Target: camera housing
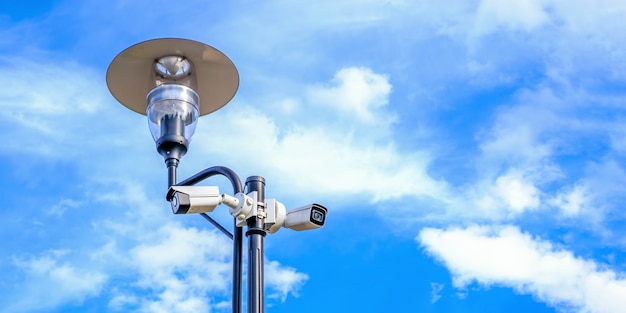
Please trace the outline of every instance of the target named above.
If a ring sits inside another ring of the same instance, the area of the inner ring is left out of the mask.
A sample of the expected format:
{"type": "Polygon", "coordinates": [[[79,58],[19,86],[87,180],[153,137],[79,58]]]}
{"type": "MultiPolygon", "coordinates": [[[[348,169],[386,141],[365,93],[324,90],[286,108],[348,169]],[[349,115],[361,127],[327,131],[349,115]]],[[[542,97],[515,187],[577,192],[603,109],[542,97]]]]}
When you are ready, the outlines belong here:
{"type": "Polygon", "coordinates": [[[313,203],[288,211],[284,219],[283,227],[298,231],[314,229],[324,226],[328,211],[326,207],[316,203],[313,203]]]}
{"type": "Polygon", "coordinates": [[[213,212],[216,206],[222,203],[222,199],[217,186],[171,186],[167,194],[167,199],[171,204],[172,212],[175,214],[185,214],[200,213],[213,212]]]}

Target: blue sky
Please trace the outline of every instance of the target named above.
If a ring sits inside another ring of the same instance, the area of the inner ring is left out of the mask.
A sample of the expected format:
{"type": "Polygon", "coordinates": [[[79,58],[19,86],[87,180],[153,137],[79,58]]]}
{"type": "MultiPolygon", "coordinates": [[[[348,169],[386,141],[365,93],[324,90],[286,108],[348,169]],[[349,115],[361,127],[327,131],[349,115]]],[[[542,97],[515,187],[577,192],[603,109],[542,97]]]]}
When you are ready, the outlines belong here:
{"type": "MultiPolygon", "coordinates": [[[[230,241],[199,216],[173,216],[164,197],[167,182],[164,162],[156,151],[144,117],[119,105],[106,88],[105,72],[112,59],[125,48],[144,40],[166,37],[188,38],[212,45],[230,57],[239,70],[241,82],[237,95],[226,107],[200,119],[188,153],[181,161],[179,177],[187,177],[206,167],[221,165],[234,169],[242,178],[259,174],[267,179],[267,195],[293,208],[313,201],[325,204],[331,210],[325,228],[301,233],[284,229],[266,238],[266,303],[268,312],[620,312],[626,305],[626,218],[623,212],[626,196],[626,3],[617,0],[347,1],[90,1],[62,0],[32,3],[11,1],[0,2],[0,107],[2,206],[0,217],[0,305],[2,312],[230,312],[230,241]]],[[[216,219],[230,226],[226,208],[213,212],[216,219]]],[[[224,178],[205,182],[229,190],[224,178]]]]}

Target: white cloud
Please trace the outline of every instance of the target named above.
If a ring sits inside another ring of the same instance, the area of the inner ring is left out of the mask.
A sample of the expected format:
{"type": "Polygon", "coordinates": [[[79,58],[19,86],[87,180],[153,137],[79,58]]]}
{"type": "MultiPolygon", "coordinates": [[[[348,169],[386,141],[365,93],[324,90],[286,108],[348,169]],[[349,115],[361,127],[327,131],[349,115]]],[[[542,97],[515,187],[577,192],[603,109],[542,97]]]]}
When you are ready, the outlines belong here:
{"type": "Polygon", "coordinates": [[[330,106],[340,112],[354,115],[356,119],[369,124],[373,123],[380,124],[385,124],[389,123],[388,119],[393,118],[389,113],[385,114],[378,114],[378,109],[388,104],[388,100],[391,90],[391,86],[386,76],[374,73],[371,69],[351,67],[342,69],[337,72],[332,80],[332,86],[318,86],[311,88],[309,97],[311,101],[318,105],[330,106]]]}
{"type": "Polygon", "coordinates": [[[452,228],[445,230],[425,227],[416,238],[428,253],[443,263],[452,273],[454,287],[463,288],[474,282],[487,286],[492,285],[512,287],[519,293],[530,294],[542,301],[554,306],[574,306],[580,312],[597,312],[602,313],[621,312],[626,305],[626,301],[623,296],[626,292],[626,280],[623,273],[618,273],[592,261],[583,259],[562,248],[524,233],[514,226],[490,227],[473,226],[466,228],[452,228]]]}
{"type": "Polygon", "coordinates": [[[108,307],[115,311],[122,311],[126,308],[135,306],[140,302],[137,296],[123,292],[119,292],[116,288],[112,291],[112,295],[108,303],[108,307]]]}
{"type": "Polygon", "coordinates": [[[611,142],[610,143],[612,150],[621,155],[626,155],[626,127],[624,126],[625,122],[620,119],[619,123],[613,127],[609,128],[609,134],[611,142]]]}
{"type": "MultiPolygon", "coordinates": [[[[574,95],[559,94],[553,89],[541,87],[537,90],[520,90],[514,98],[515,103],[505,106],[501,106],[496,112],[495,119],[488,132],[484,133],[481,138],[480,147],[484,157],[495,163],[506,163],[534,167],[543,165],[546,159],[552,156],[557,145],[561,144],[558,137],[554,138],[546,136],[560,127],[566,127],[570,132],[576,121],[564,116],[574,108],[565,104],[565,97],[570,97],[574,95]]],[[[578,98],[571,101],[580,101],[578,98]]]]}
{"type": "MultiPolygon", "coordinates": [[[[489,185],[478,187],[476,192],[482,193],[475,201],[481,209],[485,211],[488,215],[495,211],[503,210],[511,215],[516,215],[528,210],[536,209],[539,205],[539,192],[532,182],[519,170],[512,169],[497,178],[494,184],[490,186],[489,185]]],[[[498,214],[492,216],[497,218],[498,214]]]]}
{"type": "Polygon", "coordinates": [[[227,289],[232,267],[228,259],[230,255],[231,246],[223,235],[205,230],[201,231],[193,228],[185,228],[178,225],[165,225],[129,251],[131,265],[141,274],[138,281],[138,285],[149,290],[155,295],[155,299],[148,300],[143,306],[154,308],[158,307],[166,311],[192,312],[198,309],[206,310],[209,306],[206,295],[209,292],[222,292],[227,289]],[[185,306],[190,306],[188,310],[183,310],[185,306]]]}
{"type": "MultiPolygon", "coordinates": [[[[572,1],[564,0],[554,0],[549,2],[552,11],[564,24],[568,29],[574,32],[589,33],[600,33],[607,30],[607,28],[613,27],[624,23],[624,20],[613,19],[613,17],[619,16],[626,12],[626,7],[622,1],[618,0],[603,0],[599,6],[597,2],[590,0],[576,0],[572,1]]],[[[609,36],[620,36],[620,34],[607,34],[609,36]]]]}
{"type": "Polygon", "coordinates": [[[68,257],[71,251],[63,250],[51,250],[43,253],[39,256],[33,256],[25,258],[14,257],[13,264],[25,274],[25,280],[16,286],[24,296],[11,297],[10,301],[3,301],[5,306],[3,310],[7,312],[27,312],[47,310],[66,303],[79,303],[90,296],[99,295],[109,278],[107,274],[97,268],[81,265],[68,257]]]}
{"type": "Polygon", "coordinates": [[[519,170],[512,169],[507,172],[497,177],[493,182],[486,180],[473,185],[466,190],[466,196],[469,203],[473,203],[483,216],[483,217],[497,220],[504,218],[514,218],[524,212],[534,210],[538,208],[540,204],[540,193],[532,181],[519,170]]]}
{"type": "Polygon", "coordinates": [[[533,184],[526,181],[524,179],[519,173],[511,172],[499,177],[496,181],[496,188],[497,192],[511,210],[517,213],[522,212],[525,210],[536,208],[539,204],[538,191],[533,184]]]}
{"type": "Polygon", "coordinates": [[[106,100],[113,99],[107,97],[105,83],[101,73],[92,68],[69,61],[60,61],[51,65],[43,56],[37,56],[30,60],[13,57],[0,64],[0,70],[12,74],[0,77],[0,84],[7,86],[0,91],[0,100],[3,105],[0,116],[3,126],[3,133],[7,136],[20,139],[7,141],[3,154],[25,153],[31,155],[44,156],[55,159],[62,158],[66,159],[89,155],[80,165],[94,160],[95,152],[111,150],[124,145],[129,146],[128,132],[132,130],[132,124],[123,124],[133,119],[131,114],[116,117],[116,111],[122,111],[121,106],[115,107],[111,100],[105,107],[106,100]]]}
{"type": "Polygon", "coordinates": [[[304,1],[296,3],[286,3],[282,1],[269,1],[241,7],[242,12],[230,20],[221,25],[224,29],[234,29],[240,36],[233,36],[229,39],[237,42],[240,46],[255,49],[255,54],[260,54],[266,57],[268,53],[281,53],[280,61],[295,60],[294,55],[298,56],[300,62],[306,64],[326,53],[315,43],[322,43],[315,37],[322,34],[335,35],[348,34],[377,27],[402,24],[399,20],[406,21],[404,17],[400,20],[399,15],[405,17],[411,14],[415,8],[414,4],[409,1],[391,1],[385,2],[366,0],[359,1],[304,1]],[[250,41],[266,43],[262,45],[249,45],[250,41]],[[287,46],[292,47],[281,51],[276,49],[287,46]],[[293,47],[299,47],[305,49],[293,49],[293,47]]]}
{"type": "Polygon", "coordinates": [[[563,215],[567,217],[571,217],[576,216],[588,210],[592,200],[587,187],[583,184],[576,184],[571,188],[569,188],[558,193],[551,201],[554,206],[558,207],[563,215]]]}
{"type": "Polygon", "coordinates": [[[550,20],[545,8],[548,1],[536,0],[517,0],[504,2],[496,0],[482,0],[478,5],[473,31],[475,35],[484,35],[498,30],[499,27],[504,27],[514,31],[518,30],[531,31],[543,25],[550,20]]]}
{"type": "Polygon", "coordinates": [[[237,111],[218,112],[214,118],[220,120],[219,124],[206,121],[209,125],[199,125],[192,149],[198,149],[200,154],[221,156],[240,166],[254,165],[254,170],[265,174],[266,178],[280,177],[280,181],[272,182],[293,195],[306,192],[312,196],[316,194],[350,195],[365,194],[368,200],[375,201],[406,196],[437,197],[446,192],[446,184],[429,176],[428,169],[432,157],[427,153],[420,150],[402,154],[398,149],[390,132],[390,121],[394,119],[395,113],[385,108],[391,88],[387,77],[366,68],[350,68],[337,71],[333,84],[327,87],[315,86],[305,99],[295,102],[309,105],[299,107],[297,113],[291,112],[288,119],[276,114],[267,113],[239,103],[237,111]],[[380,124],[370,125],[374,118],[384,122],[380,124]],[[347,110],[354,114],[342,115],[347,110]]]}
{"type": "Polygon", "coordinates": [[[598,162],[588,162],[586,170],[587,176],[585,179],[585,184],[588,188],[591,196],[596,197],[600,196],[606,199],[617,198],[624,194],[626,190],[626,171],[620,159],[608,155],[605,159],[598,162]]]}
{"type": "Polygon", "coordinates": [[[11,72],[11,76],[0,77],[0,82],[7,87],[2,91],[2,97],[6,106],[2,114],[24,112],[25,107],[34,116],[40,115],[59,116],[72,113],[87,114],[92,113],[101,109],[103,94],[103,88],[96,88],[95,84],[103,80],[97,78],[98,73],[81,65],[72,62],[64,61],[54,64],[43,63],[38,60],[27,60],[14,57],[4,61],[3,70],[11,72]],[[99,90],[101,92],[88,92],[99,90]]]}
{"type": "Polygon", "coordinates": [[[72,199],[67,198],[61,200],[55,205],[54,205],[49,209],[43,212],[48,215],[52,215],[57,217],[61,217],[68,209],[73,209],[79,206],[80,204],[81,203],[72,199]]]}
{"type": "Polygon", "coordinates": [[[439,294],[443,289],[446,286],[443,284],[431,282],[430,284],[431,288],[431,303],[433,304],[440,300],[441,299],[441,295],[439,294]]]}
{"type": "Polygon", "coordinates": [[[618,121],[604,118],[604,114],[621,114],[615,107],[615,98],[611,96],[592,95],[583,90],[564,85],[555,84],[551,87],[546,86],[519,91],[510,105],[502,105],[496,110],[492,124],[477,136],[481,154],[475,156],[476,169],[479,174],[476,179],[463,186],[460,203],[472,202],[485,219],[518,218],[519,213],[532,211],[541,214],[551,213],[556,207],[560,212],[559,217],[583,219],[587,222],[592,221],[598,230],[602,230],[600,226],[605,214],[616,208],[611,204],[614,197],[620,197],[625,176],[620,174],[625,172],[615,157],[617,151],[598,147],[619,132],[618,121]],[[598,109],[603,113],[599,115],[584,113],[598,109]],[[593,159],[603,159],[598,162],[593,159]]]}
{"type": "Polygon", "coordinates": [[[99,201],[109,206],[122,207],[124,214],[111,213],[109,218],[95,223],[96,233],[108,239],[93,254],[95,260],[101,262],[105,261],[108,271],[116,274],[113,278],[120,279],[125,283],[118,283],[111,293],[108,305],[111,310],[130,312],[189,312],[210,311],[216,300],[229,295],[232,265],[230,260],[232,244],[223,234],[211,229],[209,224],[204,230],[186,226],[162,206],[162,198],[150,198],[141,184],[126,182],[101,191],[99,201]]]}
{"type": "Polygon", "coordinates": [[[276,261],[266,261],[264,265],[265,275],[265,282],[267,286],[271,288],[274,291],[268,295],[271,298],[279,298],[283,303],[289,294],[298,297],[298,291],[305,282],[309,278],[307,274],[299,272],[294,268],[282,265],[276,261]]]}

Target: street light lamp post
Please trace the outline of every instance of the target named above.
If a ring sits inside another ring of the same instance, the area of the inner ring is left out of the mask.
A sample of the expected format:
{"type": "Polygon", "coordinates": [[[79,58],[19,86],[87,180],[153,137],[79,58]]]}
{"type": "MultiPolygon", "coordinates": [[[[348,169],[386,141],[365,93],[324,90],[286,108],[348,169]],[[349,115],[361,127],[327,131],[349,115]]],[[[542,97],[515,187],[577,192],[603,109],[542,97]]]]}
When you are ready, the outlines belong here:
{"type": "Polygon", "coordinates": [[[148,117],[149,128],[159,153],[164,159],[168,172],[168,190],[166,198],[171,204],[173,213],[180,214],[198,213],[233,240],[233,267],[232,312],[241,313],[241,297],[243,227],[247,227],[246,235],[248,239],[248,281],[247,308],[249,313],[264,313],[264,274],[263,270],[264,236],[284,227],[299,231],[318,228],[324,225],[328,209],[315,203],[286,212],[284,205],[274,199],[265,199],[265,179],[260,176],[249,176],[245,185],[246,194],[237,173],[225,167],[217,166],[208,168],[182,181],[177,182],[177,168],[181,158],[186,154],[199,117],[213,112],[224,106],[234,97],[239,85],[238,73],[230,58],[214,48],[199,42],[184,39],[166,38],[146,41],[127,48],[115,57],[107,70],[106,79],[111,94],[124,106],[148,117]],[[216,175],[226,176],[232,184],[234,195],[220,194],[216,186],[194,186],[199,182],[216,175]],[[233,234],[208,215],[220,204],[225,204],[234,218],[233,234]]]}
{"type": "MultiPolygon", "coordinates": [[[[245,234],[248,238],[248,278],[249,286],[264,286],[263,267],[263,250],[264,238],[267,233],[264,226],[264,217],[262,213],[256,217],[247,220],[248,229],[245,234]]],[[[247,190],[256,193],[256,199],[257,203],[264,203],[265,199],[265,181],[263,177],[257,176],[251,176],[246,181],[247,190]]],[[[263,288],[255,288],[255,290],[250,289],[248,293],[248,308],[249,312],[263,312],[264,304],[264,292],[263,288]]]]}

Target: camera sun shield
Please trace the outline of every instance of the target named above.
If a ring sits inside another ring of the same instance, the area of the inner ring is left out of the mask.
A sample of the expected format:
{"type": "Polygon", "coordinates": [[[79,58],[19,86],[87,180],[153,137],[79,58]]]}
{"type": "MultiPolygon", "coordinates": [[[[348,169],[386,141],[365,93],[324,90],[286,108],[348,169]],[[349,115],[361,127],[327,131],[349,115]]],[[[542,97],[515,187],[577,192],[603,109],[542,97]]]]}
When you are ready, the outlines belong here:
{"type": "Polygon", "coordinates": [[[314,203],[288,211],[283,226],[290,229],[298,231],[314,229],[324,226],[328,210],[324,206],[314,203]]]}

